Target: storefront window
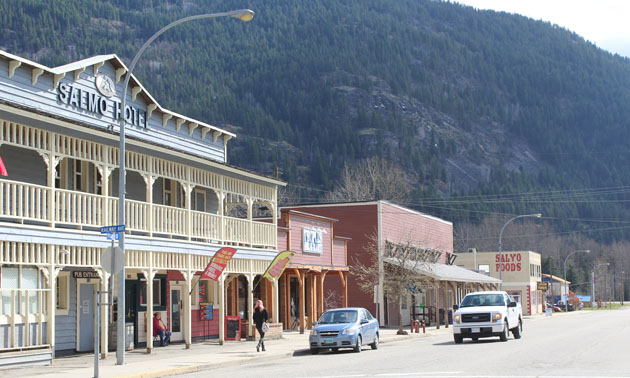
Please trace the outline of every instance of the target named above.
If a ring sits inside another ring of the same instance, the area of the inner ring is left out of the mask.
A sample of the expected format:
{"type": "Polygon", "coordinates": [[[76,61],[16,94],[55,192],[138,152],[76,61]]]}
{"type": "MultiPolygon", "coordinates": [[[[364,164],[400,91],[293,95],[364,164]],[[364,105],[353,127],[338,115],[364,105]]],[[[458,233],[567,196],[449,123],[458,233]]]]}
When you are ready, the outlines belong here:
{"type": "Polygon", "coordinates": [[[15,292],[15,308],[17,314],[25,314],[28,308],[29,313],[39,313],[38,298],[38,290],[40,287],[40,274],[38,269],[33,267],[24,267],[20,266],[16,267],[4,266],[2,270],[0,285],[2,289],[2,314],[11,316],[12,296],[15,292]],[[28,290],[28,300],[25,300],[26,290],[28,290]],[[7,289],[20,289],[15,291],[7,289]]]}
{"type": "MultiPolygon", "coordinates": [[[[153,306],[161,306],[162,304],[161,298],[162,298],[161,291],[162,293],[161,283],[161,279],[153,279],[153,306]]],[[[147,282],[143,279],[140,283],[140,305],[145,306],[147,305],[147,282]]]]}
{"type": "Polygon", "coordinates": [[[65,311],[66,315],[69,308],[69,283],[70,279],[69,272],[60,272],[56,280],[56,303],[57,315],[62,315],[65,311]]]}

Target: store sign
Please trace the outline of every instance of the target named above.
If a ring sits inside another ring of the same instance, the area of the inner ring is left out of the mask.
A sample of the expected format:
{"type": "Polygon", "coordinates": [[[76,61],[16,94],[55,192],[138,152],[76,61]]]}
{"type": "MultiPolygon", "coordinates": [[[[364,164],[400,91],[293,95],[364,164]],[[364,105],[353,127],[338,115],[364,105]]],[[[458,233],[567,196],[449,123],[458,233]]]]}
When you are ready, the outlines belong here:
{"type": "Polygon", "coordinates": [[[546,291],[549,289],[549,283],[547,282],[537,282],[537,290],[546,291]]]}
{"type": "Polygon", "coordinates": [[[505,272],[516,271],[522,271],[522,265],[521,263],[522,257],[520,253],[502,253],[501,256],[497,253],[495,257],[496,269],[497,273],[501,270],[505,272]]]}
{"type": "Polygon", "coordinates": [[[316,253],[320,254],[323,253],[323,230],[319,229],[311,228],[304,228],[302,231],[302,248],[304,252],[311,253],[316,253]]]}
{"type": "Polygon", "coordinates": [[[227,265],[231,260],[237,250],[233,248],[226,247],[221,249],[217,251],[210,261],[200,278],[201,279],[210,279],[216,282],[220,276],[227,265]]]}
{"type": "MultiPolygon", "coordinates": [[[[77,110],[82,110],[94,114],[102,116],[110,117],[116,120],[120,120],[121,106],[121,102],[110,98],[115,94],[115,88],[112,79],[103,75],[99,75],[95,80],[95,84],[98,92],[85,89],[71,83],[60,83],[57,90],[57,98],[63,104],[71,106],[77,110]]],[[[147,128],[147,112],[130,105],[125,105],[125,116],[126,122],[134,126],[147,128]]]]}
{"type": "Polygon", "coordinates": [[[95,271],[73,271],[73,277],[76,278],[84,278],[89,279],[94,278],[98,279],[100,278],[97,272],[95,271]]]}

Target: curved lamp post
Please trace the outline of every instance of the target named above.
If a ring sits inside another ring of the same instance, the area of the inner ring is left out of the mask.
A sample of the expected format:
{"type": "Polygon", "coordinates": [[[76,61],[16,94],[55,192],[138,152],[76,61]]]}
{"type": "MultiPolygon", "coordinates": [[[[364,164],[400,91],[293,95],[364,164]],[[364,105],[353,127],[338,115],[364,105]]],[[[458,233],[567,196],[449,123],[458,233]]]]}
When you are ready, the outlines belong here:
{"type": "MultiPolygon", "coordinates": [[[[164,27],[154,34],[147,40],[136,54],[131,63],[126,74],[122,90],[121,101],[121,113],[119,117],[120,147],[119,164],[119,224],[124,225],[126,221],[125,214],[126,167],[125,156],[125,132],[126,110],[126,95],[132,72],[141,56],[149,45],[159,36],[173,27],[186,22],[195,20],[222,17],[232,17],[237,18],[245,22],[252,20],[254,16],[254,11],[247,9],[242,9],[226,12],[216,13],[191,16],[180,19],[173,22],[164,27]]],[[[126,362],[124,353],[125,343],[125,268],[118,275],[118,291],[117,346],[117,364],[122,365],[126,362]]],[[[124,245],[125,233],[120,233],[119,247],[124,251],[124,245]]]]}
{"type": "Polygon", "coordinates": [[[591,272],[591,307],[594,307],[595,299],[594,285],[595,281],[594,271],[600,266],[608,266],[611,264],[609,263],[599,263],[601,264],[594,265],[591,272]]]}
{"type": "Polygon", "coordinates": [[[502,273],[503,269],[502,254],[502,234],[506,226],[513,221],[519,218],[530,217],[532,217],[541,218],[542,214],[538,213],[534,214],[532,214],[522,215],[516,216],[510,219],[505,223],[500,231],[499,238],[499,261],[500,267],[499,265],[500,281],[500,290],[502,290],[502,273]]]}
{"type": "Polygon", "coordinates": [[[568,297],[569,299],[568,292],[568,285],[566,279],[566,264],[569,257],[574,254],[583,252],[584,253],[590,253],[590,250],[578,250],[571,253],[565,258],[564,263],[564,267],[563,265],[564,271],[565,291],[567,295],[567,297],[565,301],[565,312],[568,312],[568,297]]]}

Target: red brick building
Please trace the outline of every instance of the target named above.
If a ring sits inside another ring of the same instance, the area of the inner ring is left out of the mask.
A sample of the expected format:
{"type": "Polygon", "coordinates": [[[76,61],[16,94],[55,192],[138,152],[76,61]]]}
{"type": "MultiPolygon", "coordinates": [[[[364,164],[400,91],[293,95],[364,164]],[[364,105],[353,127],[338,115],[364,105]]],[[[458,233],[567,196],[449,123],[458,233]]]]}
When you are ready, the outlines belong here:
{"type": "MultiPolygon", "coordinates": [[[[291,207],[310,213],[340,220],[335,225],[335,232],[352,239],[348,242],[348,264],[350,268],[347,285],[348,305],[365,307],[373,314],[378,316],[380,324],[386,326],[394,326],[399,324],[398,305],[403,315],[402,324],[409,324],[411,317],[420,314],[427,320],[435,321],[438,314],[460,300],[467,291],[494,288],[500,281],[453,265],[453,228],[451,222],[384,201],[346,203],[307,205],[291,207]],[[417,294],[409,296],[399,303],[388,302],[386,295],[379,290],[378,307],[375,303],[375,295],[361,290],[355,277],[352,273],[353,261],[367,261],[370,257],[366,249],[371,240],[376,240],[379,247],[379,259],[382,260],[387,243],[394,244],[411,244],[435,256],[435,263],[430,263],[430,268],[420,273],[428,277],[434,282],[430,287],[421,288],[417,294]]],[[[339,290],[338,283],[334,281],[325,281],[324,292],[339,290]]]]}

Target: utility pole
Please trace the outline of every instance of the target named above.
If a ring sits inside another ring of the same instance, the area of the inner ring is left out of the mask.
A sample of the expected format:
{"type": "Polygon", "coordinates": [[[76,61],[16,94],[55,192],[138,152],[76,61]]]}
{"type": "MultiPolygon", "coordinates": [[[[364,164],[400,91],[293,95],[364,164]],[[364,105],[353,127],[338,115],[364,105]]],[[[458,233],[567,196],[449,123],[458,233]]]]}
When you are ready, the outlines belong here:
{"type": "Polygon", "coordinates": [[[621,303],[622,307],[624,305],[625,295],[625,271],[622,271],[622,288],[621,303]]]}

